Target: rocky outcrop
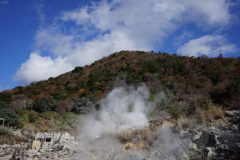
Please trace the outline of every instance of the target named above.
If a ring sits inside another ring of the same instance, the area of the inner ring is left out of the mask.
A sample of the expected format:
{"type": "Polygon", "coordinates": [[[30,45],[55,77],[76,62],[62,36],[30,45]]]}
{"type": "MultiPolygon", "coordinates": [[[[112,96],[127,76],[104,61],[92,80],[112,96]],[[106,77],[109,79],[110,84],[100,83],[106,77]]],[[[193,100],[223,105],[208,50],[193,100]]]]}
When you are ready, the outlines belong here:
{"type": "Polygon", "coordinates": [[[26,154],[27,149],[28,149],[30,144],[28,143],[20,143],[22,144],[11,145],[3,144],[5,145],[0,145],[0,159],[4,159],[17,160],[17,159],[19,160],[24,159],[24,158],[26,154]]]}
{"type": "MultiPolygon", "coordinates": [[[[183,131],[174,130],[172,126],[164,121],[160,120],[156,121],[151,121],[152,125],[149,125],[149,129],[159,128],[156,133],[160,136],[150,145],[142,145],[143,147],[130,147],[130,149],[126,149],[126,145],[121,144],[116,141],[110,141],[110,139],[106,137],[102,137],[94,141],[90,142],[91,147],[88,146],[81,143],[67,133],[38,133],[31,145],[29,143],[11,146],[9,145],[0,145],[0,159],[23,160],[41,160],[53,159],[70,160],[78,160],[80,156],[84,160],[97,160],[95,159],[112,160],[116,159],[125,160],[170,160],[168,159],[195,160],[201,159],[208,160],[236,160],[240,159],[239,150],[240,152],[240,111],[234,110],[232,111],[226,111],[226,116],[212,121],[207,124],[198,125],[190,129],[182,130],[183,131]],[[103,146],[107,143],[110,146],[103,146]],[[118,147],[116,147],[116,143],[118,143],[118,147]],[[95,148],[91,146],[95,144],[95,148]],[[115,149],[112,148],[115,144],[115,149]]],[[[133,139],[130,143],[136,143],[133,139]]]]}
{"type": "Polygon", "coordinates": [[[226,111],[226,113],[227,117],[223,117],[208,124],[206,124],[200,125],[186,131],[182,131],[180,135],[182,139],[188,139],[191,141],[192,145],[190,146],[189,154],[194,155],[194,157],[206,157],[203,159],[220,160],[236,160],[240,159],[240,153],[239,155],[240,147],[240,123],[239,119],[240,111],[232,110],[234,111],[226,111]]]}
{"type": "Polygon", "coordinates": [[[72,160],[74,156],[77,152],[76,149],[77,143],[75,138],[68,133],[47,133],[47,132],[42,134],[40,133],[36,134],[35,139],[33,142],[29,143],[22,143],[20,146],[19,144],[13,145],[1,145],[0,148],[0,159],[23,160],[39,160],[55,159],[68,160],[72,160]]]}

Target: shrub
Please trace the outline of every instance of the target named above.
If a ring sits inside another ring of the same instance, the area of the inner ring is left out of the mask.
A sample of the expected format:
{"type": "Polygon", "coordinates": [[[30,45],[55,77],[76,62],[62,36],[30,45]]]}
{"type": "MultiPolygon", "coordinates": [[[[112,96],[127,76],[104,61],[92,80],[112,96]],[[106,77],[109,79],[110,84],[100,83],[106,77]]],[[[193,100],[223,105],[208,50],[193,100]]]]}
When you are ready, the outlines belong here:
{"type": "Polygon", "coordinates": [[[44,97],[45,102],[46,101],[48,108],[48,110],[54,111],[57,107],[58,105],[59,107],[59,102],[51,96],[46,96],[48,97],[44,97]]]}
{"type": "Polygon", "coordinates": [[[95,107],[94,103],[89,100],[88,98],[84,97],[80,99],[79,98],[75,98],[73,99],[74,101],[73,107],[71,111],[78,114],[86,114],[94,110],[95,108],[95,107]]]}
{"type": "Polygon", "coordinates": [[[11,130],[8,128],[4,127],[0,127],[0,135],[13,135],[12,130],[11,130]]]}
{"type": "Polygon", "coordinates": [[[33,114],[29,114],[28,117],[29,122],[31,123],[35,123],[36,119],[36,116],[33,114]]]}
{"type": "Polygon", "coordinates": [[[0,101],[0,109],[7,108],[8,108],[8,104],[3,101],[0,101]]]}
{"type": "Polygon", "coordinates": [[[36,126],[30,125],[25,125],[21,130],[21,134],[27,138],[31,139],[34,138],[35,134],[37,133],[37,129],[40,129],[35,127],[36,126]]]}
{"type": "Polygon", "coordinates": [[[228,93],[226,93],[229,97],[233,95],[238,89],[240,85],[240,78],[235,78],[237,77],[233,78],[232,78],[230,82],[226,87],[226,92],[228,93]]]}
{"type": "Polygon", "coordinates": [[[227,93],[223,91],[218,89],[213,89],[209,91],[209,94],[214,103],[223,104],[224,104],[223,100],[226,96],[227,97],[229,96],[225,94],[227,93]]]}
{"type": "Polygon", "coordinates": [[[38,112],[43,112],[48,110],[48,107],[46,101],[43,99],[38,99],[35,103],[33,107],[34,110],[38,112]]]}
{"type": "Polygon", "coordinates": [[[159,71],[161,67],[157,62],[151,61],[147,63],[147,66],[148,72],[155,73],[159,72],[159,71]]]}
{"type": "Polygon", "coordinates": [[[184,116],[180,116],[177,122],[177,123],[180,128],[180,129],[185,130],[185,129],[194,127],[198,122],[196,119],[184,116]]]}
{"type": "Polygon", "coordinates": [[[75,67],[75,68],[73,71],[72,69],[72,73],[77,73],[82,71],[83,69],[83,67],[75,67]]]}
{"type": "Polygon", "coordinates": [[[52,93],[50,93],[53,98],[57,100],[62,100],[66,98],[66,96],[61,93],[62,92],[56,91],[52,93]]]}
{"type": "Polygon", "coordinates": [[[209,109],[209,107],[211,104],[211,100],[208,98],[204,96],[202,96],[198,101],[199,105],[201,109],[205,110],[209,109]]]}
{"type": "Polygon", "coordinates": [[[33,100],[29,98],[23,94],[18,94],[20,95],[15,95],[11,98],[13,99],[11,103],[10,104],[10,108],[16,111],[19,111],[27,108],[31,108],[33,103],[33,100]]]}
{"type": "Polygon", "coordinates": [[[88,80],[87,85],[89,87],[94,86],[95,82],[99,81],[98,80],[98,79],[97,75],[93,72],[90,72],[88,76],[88,80]]]}
{"type": "Polygon", "coordinates": [[[172,107],[170,110],[171,114],[173,118],[178,119],[180,116],[180,110],[176,107],[172,107]]]}
{"type": "Polygon", "coordinates": [[[193,100],[189,105],[188,107],[187,114],[189,115],[194,114],[196,110],[196,106],[193,100]]]}
{"type": "Polygon", "coordinates": [[[39,112],[43,112],[51,110],[52,111],[56,109],[56,108],[59,104],[60,103],[51,96],[48,96],[41,99],[38,99],[35,103],[33,107],[34,110],[39,112]]]}
{"type": "Polygon", "coordinates": [[[11,104],[10,103],[12,100],[12,94],[1,92],[0,95],[0,101],[3,101],[7,103],[7,104],[11,104]]]}
{"type": "Polygon", "coordinates": [[[214,73],[209,77],[210,79],[214,84],[215,85],[217,85],[220,81],[221,83],[220,73],[214,73]]]}
{"type": "Polygon", "coordinates": [[[16,125],[18,119],[18,115],[11,109],[7,108],[2,108],[4,109],[0,109],[0,117],[5,119],[5,123],[11,126],[16,125]]]}

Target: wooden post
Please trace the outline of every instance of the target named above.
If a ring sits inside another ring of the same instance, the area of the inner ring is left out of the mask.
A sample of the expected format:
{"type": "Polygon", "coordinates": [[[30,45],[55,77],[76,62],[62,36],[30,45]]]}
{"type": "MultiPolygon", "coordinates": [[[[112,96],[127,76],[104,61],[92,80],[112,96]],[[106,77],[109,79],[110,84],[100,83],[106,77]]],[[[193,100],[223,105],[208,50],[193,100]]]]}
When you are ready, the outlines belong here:
{"type": "Polygon", "coordinates": [[[24,160],[24,146],[22,149],[22,156],[21,154],[22,160],[24,160]]]}
{"type": "Polygon", "coordinates": [[[16,160],[16,151],[14,151],[12,156],[11,160],[16,160]]]}

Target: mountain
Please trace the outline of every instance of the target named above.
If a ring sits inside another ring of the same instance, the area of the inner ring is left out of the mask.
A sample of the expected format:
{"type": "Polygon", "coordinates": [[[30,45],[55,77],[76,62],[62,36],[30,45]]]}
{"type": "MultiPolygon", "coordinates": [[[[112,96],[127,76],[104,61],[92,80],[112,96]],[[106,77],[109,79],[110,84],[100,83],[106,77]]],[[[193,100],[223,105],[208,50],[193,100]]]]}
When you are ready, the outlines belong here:
{"type": "Polygon", "coordinates": [[[188,115],[195,114],[197,108],[208,109],[210,102],[228,109],[240,109],[240,62],[239,58],[224,58],[220,55],[215,58],[209,58],[205,56],[199,57],[193,57],[179,56],[175,54],[172,55],[160,52],[158,53],[138,51],[122,51],[112,54],[84,67],[77,67],[72,71],[53,78],[52,77],[47,80],[36,82],[24,87],[19,86],[11,90],[4,91],[0,93],[0,99],[1,109],[6,106],[15,112],[21,115],[21,111],[26,110],[42,113],[46,111],[53,111],[59,113],[73,112],[79,114],[84,114],[90,112],[92,108],[99,108],[98,101],[114,88],[118,86],[126,86],[128,85],[137,86],[143,83],[147,85],[150,91],[153,96],[159,92],[164,92],[168,100],[164,105],[167,110],[176,118],[183,114],[188,115]]]}
{"type": "Polygon", "coordinates": [[[239,159],[239,149],[240,139],[239,135],[240,121],[240,58],[223,58],[220,54],[217,58],[199,57],[190,57],[151,52],[135,51],[120,51],[84,67],[77,67],[72,71],[53,78],[33,83],[24,87],[19,86],[11,90],[7,90],[0,93],[0,118],[5,118],[5,125],[10,127],[0,127],[0,149],[3,144],[13,144],[31,141],[37,132],[68,132],[75,135],[81,139],[72,150],[77,155],[86,156],[86,159],[96,159],[94,155],[103,160],[107,152],[117,159],[130,156],[134,159],[163,159],[169,156],[178,159],[239,159]],[[112,148],[118,148],[117,152],[112,152],[112,148]],[[106,148],[101,144],[108,144],[106,148]]]}

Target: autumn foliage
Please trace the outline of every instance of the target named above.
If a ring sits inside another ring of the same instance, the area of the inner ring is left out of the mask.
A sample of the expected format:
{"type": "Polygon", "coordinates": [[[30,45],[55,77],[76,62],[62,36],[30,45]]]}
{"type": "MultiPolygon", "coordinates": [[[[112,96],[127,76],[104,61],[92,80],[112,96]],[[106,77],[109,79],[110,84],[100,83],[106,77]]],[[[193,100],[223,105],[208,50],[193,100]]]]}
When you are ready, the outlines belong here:
{"type": "Polygon", "coordinates": [[[240,105],[240,62],[239,58],[224,58],[221,56],[214,58],[209,58],[205,56],[201,57],[191,57],[172,55],[160,52],[159,53],[136,51],[120,51],[84,67],[77,67],[72,71],[53,78],[52,77],[47,80],[33,83],[25,87],[18,86],[12,90],[4,91],[0,93],[0,101],[9,105],[12,110],[16,111],[25,109],[34,110],[39,112],[50,111],[55,111],[59,113],[71,112],[72,111],[79,113],[86,113],[81,108],[75,107],[86,97],[83,102],[95,103],[100,99],[106,96],[107,93],[115,87],[127,84],[136,86],[144,82],[149,88],[152,94],[159,92],[165,92],[168,99],[164,104],[166,108],[176,116],[183,112],[187,115],[196,112],[197,108],[207,109],[209,102],[222,106],[225,108],[239,109],[240,105]]]}

